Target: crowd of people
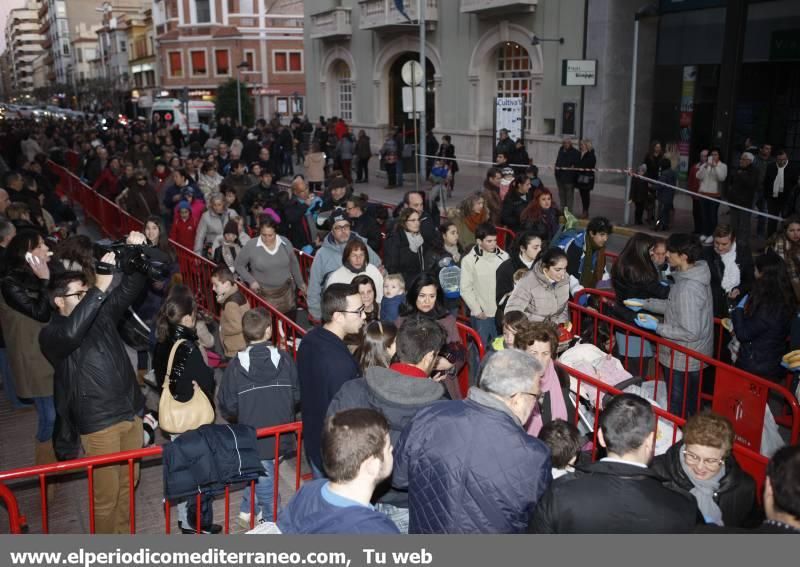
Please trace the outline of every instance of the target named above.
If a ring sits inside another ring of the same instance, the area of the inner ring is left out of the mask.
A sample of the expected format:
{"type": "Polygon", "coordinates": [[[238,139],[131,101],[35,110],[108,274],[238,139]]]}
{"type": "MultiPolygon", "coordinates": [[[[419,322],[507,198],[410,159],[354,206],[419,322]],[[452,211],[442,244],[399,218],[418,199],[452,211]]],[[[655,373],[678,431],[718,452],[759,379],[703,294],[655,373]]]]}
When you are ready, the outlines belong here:
{"type": "MultiPolygon", "coordinates": [[[[679,442],[655,457],[656,417],[651,400],[627,392],[604,400],[596,439],[579,424],[580,404],[557,357],[572,343],[570,300],[587,309],[598,306],[587,289],[614,290],[613,316],[702,355],[713,356],[715,315],[728,320],[725,355],[736,367],[780,383],[786,378],[787,335],[794,334],[800,288],[800,218],[788,218],[762,253],[753,257],[740,217],[721,225],[705,200],[700,205],[700,235],[674,233],[666,239],[635,233],[614,263],[606,253],[612,222],[588,214],[596,161],[590,139],[564,143],[557,157],[558,174],[556,195],[542,183],[522,144],[502,133],[484,183],[454,208],[426,191],[407,191],[392,212],[354,191],[353,184],[369,179],[370,140],[362,130],[355,139],[344,121],[295,119],[288,125],[260,120],[251,128],[234,127],[224,119],[211,137],[193,133],[188,140],[159,122],[101,127],[87,121],[4,126],[2,154],[9,167],[0,190],[0,238],[3,272],[0,312],[4,341],[0,359],[4,394],[15,408],[36,408],[35,463],[112,453],[152,443],[158,418],[143,394],[148,388],[205,413],[185,427],[160,428],[168,440],[218,419],[261,428],[292,422],[300,411],[305,455],[314,478],[282,506],[275,526],[284,533],[487,533],[686,532],[712,530],[800,531],[800,451],[793,446],[774,453],[760,509],[754,480],[736,464],[733,425],[699,401],[703,370],[700,360],[651,341],[610,336],[608,346],[632,376],[669,376],[668,412],[688,419],[679,442]],[[64,163],[67,149],[78,153],[77,172],[90,187],[144,223],[111,249],[77,232],[78,219],[48,168],[47,159],[64,163]],[[488,350],[466,393],[457,379],[469,356],[456,323],[463,314],[488,350]],[[279,313],[307,327],[294,360],[270,313],[250,303],[241,287],[249,288],[279,313]],[[191,252],[216,264],[206,290],[189,289],[183,280],[176,256],[191,252]],[[587,227],[576,228],[569,215],[575,188],[579,190],[587,227]],[[198,307],[197,293],[214,294],[219,321],[198,307]],[[497,226],[514,229],[516,238],[499,247],[497,226]],[[313,257],[307,281],[295,250],[313,257]],[[294,155],[305,164],[305,175],[294,175],[294,155]]],[[[119,464],[94,472],[96,531],[125,534],[129,529],[129,468],[119,464]]],[[[278,459],[295,454],[290,435],[277,447],[270,437],[258,442],[263,471],[253,495],[245,489],[238,518],[245,526],[270,519],[278,459]]],[[[177,507],[183,533],[218,533],[211,496],[203,496],[199,513],[193,498],[177,507]]],[[[443,136],[430,161],[430,176],[452,191],[457,165],[450,137],[443,136]]],[[[391,132],[378,153],[391,185],[402,185],[403,131],[391,132]]],[[[764,196],[769,211],[794,180],[779,152],[777,163],[766,165],[762,186],[774,188],[764,196]]],[[[718,194],[726,177],[717,151],[695,169],[699,193],[718,194]]],[[[655,143],[644,164],[647,176],[665,182],[669,162],[655,143]]],[[[671,225],[671,205],[658,189],[660,205],[652,220],[665,231],[671,225]]]]}

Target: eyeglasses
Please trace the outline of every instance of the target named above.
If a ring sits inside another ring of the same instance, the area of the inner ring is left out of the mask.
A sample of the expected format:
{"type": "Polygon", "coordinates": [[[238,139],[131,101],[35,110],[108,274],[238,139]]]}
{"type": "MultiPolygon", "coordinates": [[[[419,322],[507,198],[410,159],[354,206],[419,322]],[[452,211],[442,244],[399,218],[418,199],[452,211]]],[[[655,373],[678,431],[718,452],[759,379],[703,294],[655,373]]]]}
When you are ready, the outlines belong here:
{"type": "Polygon", "coordinates": [[[701,463],[711,469],[717,469],[721,467],[725,460],[721,458],[703,458],[683,448],[682,450],[683,458],[687,465],[696,465],[701,463]]]}
{"type": "Polygon", "coordinates": [[[349,231],[350,230],[350,226],[351,225],[347,224],[346,225],[342,225],[336,226],[333,227],[333,230],[337,232],[349,231]]]}
{"type": "Polygon", "coordinates": [[[84,291],[80,291],[62,296],[62,297],[66,298],[71,297],[78,297],[79,300],[88,293],[87,292],[86,290],[82,290],[84,291]]]}
{"type": "Polygon", "coordinates": [[[344,313],[356,314],[360,315],[364,313],[365,311],[365,306],[362,305],[358,310],[342,310],[339,312],[344,313]]]}
{"type": "Polygon", "coordinates": [[[535,402],[540,402],[543,397],[544,393],[542,392],[537,393],[527,392],[519,392],[513,395],[516,396],[521,395],[533,397],[535,402]]]}

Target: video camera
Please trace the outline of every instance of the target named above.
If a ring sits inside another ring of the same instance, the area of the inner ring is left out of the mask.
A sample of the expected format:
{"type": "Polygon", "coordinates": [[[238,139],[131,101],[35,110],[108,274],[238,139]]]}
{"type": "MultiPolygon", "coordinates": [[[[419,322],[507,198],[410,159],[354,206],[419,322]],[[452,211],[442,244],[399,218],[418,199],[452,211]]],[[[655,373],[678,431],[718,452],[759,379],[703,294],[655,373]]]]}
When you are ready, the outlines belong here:
{"type": "Polygon", "coordinates": [[[99,259],[108,252],[114,252],[116,256],[115,269],[127,273],[139,272],[151,279],[160,279],[169,275],[169,268],[161,262],[153,260],[147,255],[145,246],[128,244],[125,240],[112,241],[105,238],[94,243],[94,252],[97,259],[95,269],[98,274],[107,275],[112,272],[99,259]]]}

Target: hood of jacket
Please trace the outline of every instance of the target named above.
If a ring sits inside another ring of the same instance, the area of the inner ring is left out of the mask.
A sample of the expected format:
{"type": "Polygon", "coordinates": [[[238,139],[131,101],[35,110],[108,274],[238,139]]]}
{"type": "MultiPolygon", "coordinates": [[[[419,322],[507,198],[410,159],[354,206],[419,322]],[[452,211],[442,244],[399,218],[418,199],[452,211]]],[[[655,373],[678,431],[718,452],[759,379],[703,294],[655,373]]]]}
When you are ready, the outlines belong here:
{"type": "Polygon", "coordinates": [[[365,372],[365,378],[370,394],[396,404],[414,406],[431,403],[442,398],[445,391],[443,384],[432,380],[407,376],[389,368],[377,367],[368,367],[365,372]]]}
{"type": "Polygon", "coordinates": [[[239,365],[239,373],[245,380],[253,385],[261,385],[273,382],[278,375],[286,369],[281,367],[282,359],[280,351],[271,344],[264,343],[250,346],[236,355],[239,365]]]}
{"type": "Polygon", "coordinates": [[[710,285],[711,279],[711,275],[709,267],[705,260],[698,260],[691,268],[685,271],[676,271],[672,272],[672,276],[677,284],[680,280],[686,280],[693,281],[706,286],[710,285]]]}

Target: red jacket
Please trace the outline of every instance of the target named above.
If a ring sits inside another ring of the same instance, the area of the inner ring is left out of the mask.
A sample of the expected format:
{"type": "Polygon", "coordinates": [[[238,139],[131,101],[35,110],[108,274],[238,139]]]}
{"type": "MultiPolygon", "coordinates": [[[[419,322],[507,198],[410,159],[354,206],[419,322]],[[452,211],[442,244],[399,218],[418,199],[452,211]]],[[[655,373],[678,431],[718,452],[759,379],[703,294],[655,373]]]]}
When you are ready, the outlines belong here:
{"type": "Polygon", "coordinates": [[[339,119],[336,124],[335,129],[336,138],[341,140],[343,136],[348,132],[348,128],[343,119],[339,119]]]}
{"type": "Polygon", "coordinates": [[[171,228],[169,238],[190,250],[194,249],[195,236],[197,229],[197,223],[191,215],[190,217],[186,222],[178,216],[174,221],[171,228]]]}
{"type": "Polygon", "coordinates": [[[111,168],[106,167],[101,173],[94,183],[92,188],[101,195],[113,201],[119,193],[119,177],[113,172],[111,168]]]}

